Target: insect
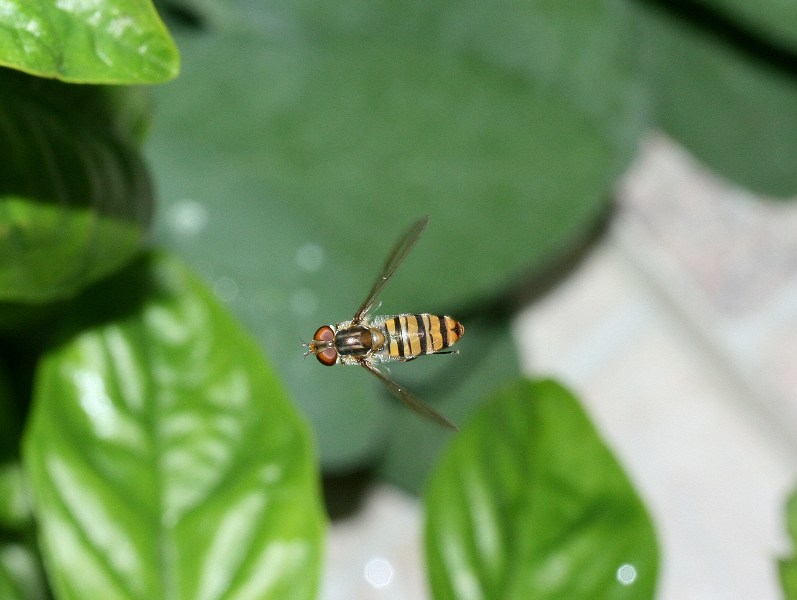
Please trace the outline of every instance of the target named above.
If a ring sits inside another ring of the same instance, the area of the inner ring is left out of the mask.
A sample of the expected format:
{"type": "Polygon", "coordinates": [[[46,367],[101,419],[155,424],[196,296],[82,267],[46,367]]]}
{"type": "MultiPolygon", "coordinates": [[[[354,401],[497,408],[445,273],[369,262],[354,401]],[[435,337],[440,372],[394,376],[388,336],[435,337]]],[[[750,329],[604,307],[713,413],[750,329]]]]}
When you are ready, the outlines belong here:
{"type": "Polygon", "coordinates": [[[465,334],[463,325],[450,316],[424,313],[369,317],[378,295],[418,240],[428,223],[428,216],[424,216],[412,225],[391,250],[381,271],[364,301],[351,320],[331,325],[324,325],[318,328],[310,342],[303,344],[308,349],[304,356],[314,354],[320,363],[326,366],[342,365],[359,365],[382,381],[394,395],[412,410],[456,432],[457,427],[437,411],[391,379],[377,368],[378,364],[396,361],[407,362],[425,354],[439,354],[452,353],[449,348],[465,334]]]}

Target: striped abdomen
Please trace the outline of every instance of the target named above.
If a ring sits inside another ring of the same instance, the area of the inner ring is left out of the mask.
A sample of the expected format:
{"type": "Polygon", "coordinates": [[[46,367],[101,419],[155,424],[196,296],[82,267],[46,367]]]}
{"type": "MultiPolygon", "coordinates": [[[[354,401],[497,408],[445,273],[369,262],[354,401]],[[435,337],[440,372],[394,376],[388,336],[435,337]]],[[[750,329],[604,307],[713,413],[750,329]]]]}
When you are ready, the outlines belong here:
{"type": "Polygon", "coordinates": [[[422,313],[383,317],[384,321],[379,328],[385,336],[385,343],[381,351],[384,359],[405,360],[424,354],[430,354],[444,351],[458,341],[465,331],[461,323],[448,316],[441,316],[422,313]]]}

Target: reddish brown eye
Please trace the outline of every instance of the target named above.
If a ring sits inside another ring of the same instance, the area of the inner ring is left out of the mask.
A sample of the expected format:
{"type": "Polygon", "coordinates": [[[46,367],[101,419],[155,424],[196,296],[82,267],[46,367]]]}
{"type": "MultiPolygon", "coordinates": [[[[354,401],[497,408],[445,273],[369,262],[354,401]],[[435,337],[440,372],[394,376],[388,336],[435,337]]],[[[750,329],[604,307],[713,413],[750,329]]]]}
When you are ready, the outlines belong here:
{"type": "Polygon", "coordinates": [[[314,350],[317,358],[320,363],[326,366],[331,366],[337,363],[338,353],[334,345],[335,333],[331,326],[325,325],[318,328],[313,337],[316,347],[314,350]]]}
{"type": "Polygon", "coordinates": [[[314,341],[325,342],[330,342],[334,340],[334,332],[330,326],[325,325],[318,328],[313,337],[314,341]]]}
{"type": "Polygon", "coordinates": [[[316,354],[316,357],[320,363],[326,366],[332,366],[336,364],[338,355],[337,350],[333,347],[329,347],[316,354]]]}

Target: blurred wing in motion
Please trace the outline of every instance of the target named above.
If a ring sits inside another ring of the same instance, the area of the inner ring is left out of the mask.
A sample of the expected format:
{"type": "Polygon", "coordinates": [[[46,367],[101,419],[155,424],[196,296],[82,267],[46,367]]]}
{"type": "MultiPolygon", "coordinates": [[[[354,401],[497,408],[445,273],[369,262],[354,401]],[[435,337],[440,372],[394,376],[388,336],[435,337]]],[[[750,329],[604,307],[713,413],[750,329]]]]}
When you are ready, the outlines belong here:
{"type": "Polygon", "coordinates": [[[415,244],[424,230],[428,222],[428,216],[424,216],[413,224],[398,241],[389,254],[383,267],[371,290],[363,303],[353,317],[353,323],[357,324],[361,323],[373,305],[376,298],[386,283],[393,274],[415,244]]]}
{"type": "Polygon", "coordinates": [[[396,397],[412,410],[457,433],[458,428],[446,418],[427,404],[394,382],[376,368],[365,359],[358,360],[358,363],[373,374],[385,384],[396,397]]]}

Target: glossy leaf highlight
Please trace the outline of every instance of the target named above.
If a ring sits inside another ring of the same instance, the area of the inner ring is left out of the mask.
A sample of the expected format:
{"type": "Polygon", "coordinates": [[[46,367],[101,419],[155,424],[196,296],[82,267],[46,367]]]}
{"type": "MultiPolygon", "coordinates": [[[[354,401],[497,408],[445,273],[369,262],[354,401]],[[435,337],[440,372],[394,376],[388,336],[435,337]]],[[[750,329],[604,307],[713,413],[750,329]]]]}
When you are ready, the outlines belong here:
{"type": "Polygon", "coordinates": [[[426,520],[425,539],[428,573],[435,600],[594,599],[652,599],[657,572],[657,549],[654,531],[648,515],[618,463],[600,439],[574,397],[553,381],[521,381],[493,397],[474,417],[461,434],[454,439],[432,477],[426,496],[426,520]]]}
{"type": "Polygon", "coordinates": [[[25,463],[33,481],[43,550],[49,574],[59,600],[101,598],[105,600],[212,599],[314,599],[319,577],[323,522],[313,453],[306,429],[258,349],[200,282],[175,260],[160,256],[146,258],[84,296],[76,307],[73,333],[45,356],[37,374],[33,414],[25,439],[25,463]]]}
{"type": "Polygon", "coordinates": [[[5,0],[2,7],[2,25],[0,29],[0,65],[15,68],[35,75],[82,83],[155,83],[165,81],[176,76],[179,69],[179,56],[175,45],[157,14],[150,0],[99,0],[93,1],[5,0]]]}

